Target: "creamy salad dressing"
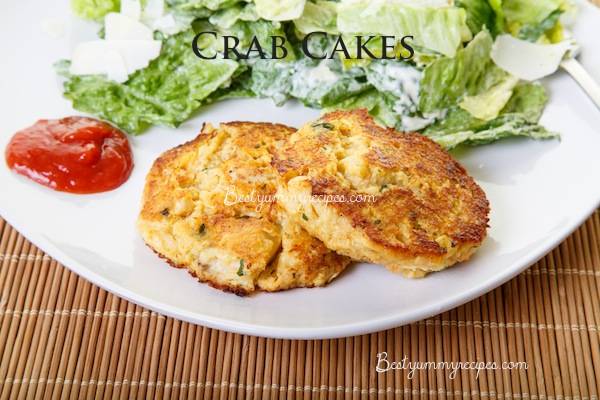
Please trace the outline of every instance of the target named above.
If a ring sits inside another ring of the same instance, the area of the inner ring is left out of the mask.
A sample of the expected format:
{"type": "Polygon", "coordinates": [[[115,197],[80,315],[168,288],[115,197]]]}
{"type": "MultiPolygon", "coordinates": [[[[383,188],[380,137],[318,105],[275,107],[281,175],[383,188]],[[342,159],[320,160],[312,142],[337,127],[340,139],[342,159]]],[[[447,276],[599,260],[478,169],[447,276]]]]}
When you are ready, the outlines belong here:
{"type": "Polygon", "coordinates": [[[400,125],[396,128],[407,131],[414,131],[423,129],[445,115],[445,110],[441,110],[430,114],[421,115],[418,111],[420,84],[423,75],[422,71],[409,64],[395,61],[385,60],[377,62],[373,62],[369,67],[367,74],[368,81],[378,90],[382,92],[391,94],[395,99],[391,107],[393,111],[401,117],[400,125]]]}
{"type": "Polygon", "coordinates": [[[330,69],[328,65],[330,64],[331,60],[324,60],[319,63],[317,67],[311,69],[307,69],[308,73],[307,74],[307,78],[314,81],[321,83],[334,83],[338,80],[338,76],[330,69]]]}
{"type": "Polygon", "coordinates": [[[410,132],[414,131],[418,131],[430,125],[436,121],[445,118],[448,110],[441,110],[433,113],[425,114],[422,116],[411,116],[407,115],[403,116],[402,115],[401,124],[398,128],[404,131],[410,132]]]}
{"type": "Polygon", "coordinates": [[[329,68],[333,60],[322,60],[316,67],[301,63],[297,63],[292,74],[292,92],[300,97],[308,97],[309,93],[317,89],[327,90],[339,80],[338,75],[329,68]]]}
{"type": "Polygon", "coordinates": [[[271,67],[274,71],[277,79],[272,81],[268,84],[264,85],[262,91],[263,95],[272,99],[277,104],[282,104],[287,98],[287,93],[288,83],[290,79],[293,79],[294,73],[293,68],[290,68],[290,64],[282,62],[283,63],[272,63],[271,67]]]}
{"type": "Polygon", "coordinates": [[[394,61],[383,61],[379,62],[373,62],[369,67],[370,73],[366,74],[369,82],[381,91],[388,92],[398,97],[398,107],[403,107],[410,111],[415,111],[419,96],[419,83],[422,77],[422,72],[416,68],[408,64],[394,61]]]}

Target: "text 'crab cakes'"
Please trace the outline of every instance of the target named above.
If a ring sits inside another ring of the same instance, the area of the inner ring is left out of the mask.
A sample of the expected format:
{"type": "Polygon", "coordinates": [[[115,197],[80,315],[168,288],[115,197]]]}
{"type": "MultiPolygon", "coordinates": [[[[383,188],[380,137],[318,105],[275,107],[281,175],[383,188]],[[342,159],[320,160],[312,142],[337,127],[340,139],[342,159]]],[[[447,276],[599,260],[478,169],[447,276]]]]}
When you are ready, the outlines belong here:
{"type": "Polygon", "coordinates": [[[338,111],[327,114],[317,121],[308,124],[292,135],[283,147],[278,151],[273,164],[282,176],[282,183],[278,194],[281,204],[297,223],[322,241],[329,248],[352,258],[385,265],[388,269],[412,277],[420,277],[432,271],[437,271],[469,258],[480,245],[486,236],[489,208],[485,194],[460,164],[438,145],[424,136],[414,133],[401,133],[381,127],[363,110],[353,111],[338,111]]]}
{"type": "Polygon", "coordinates": [[[243,295],[259,289],[274,291],[298,287],[324,286],[346,268],[350,260],[331,251],[300,227],[290,223],[274,201],[279,176],[271,165],[273,151],[296,130],[282,125],[244,122],[231,122],[215,128],[207,124],[196,139],[169,151],[156,160],[147,177],[138,224],[139,229],[145,242],[172,265],[186,268],[201,281],[221,289],[243,295]]]}

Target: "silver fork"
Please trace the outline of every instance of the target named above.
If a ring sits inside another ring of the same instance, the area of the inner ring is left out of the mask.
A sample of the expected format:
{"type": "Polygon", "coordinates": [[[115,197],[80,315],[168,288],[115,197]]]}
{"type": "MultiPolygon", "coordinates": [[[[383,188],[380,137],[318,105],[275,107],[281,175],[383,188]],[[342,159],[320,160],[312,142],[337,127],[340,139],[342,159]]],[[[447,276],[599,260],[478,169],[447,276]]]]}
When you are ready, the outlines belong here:
{"type": "Polygon", "coordinates": [[[571,75],[571,76],[581,87],[588,95],[600,110],[600,86],[576,59],[575,56],[565,58],[560,64],[563,69],[571,75]]]}

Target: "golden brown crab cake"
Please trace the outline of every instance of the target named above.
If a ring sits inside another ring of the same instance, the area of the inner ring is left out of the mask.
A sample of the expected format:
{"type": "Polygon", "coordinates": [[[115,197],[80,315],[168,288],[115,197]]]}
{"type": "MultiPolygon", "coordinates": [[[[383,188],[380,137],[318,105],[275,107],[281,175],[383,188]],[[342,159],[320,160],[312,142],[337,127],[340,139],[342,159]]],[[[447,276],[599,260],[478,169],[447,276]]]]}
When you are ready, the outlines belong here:
{"type": "Polygon", "coordinates": [[[261,275],[269,267],[269,275],[286,278],[264,284],[264,290],[279,290],[302,286],[318,286],[326,283],[339,274],[351,261],[347,258],[333,253],[301,228],[291,230],[286,222],[281,219],[278,206],[274,200],[279,176],[271,165],[273,151],[296,130],[282,125],[245,122],[231,122],[216,128],[206,124],[199,136],[192,141],[166,152],[156,160],[147,177],[138,224],[142,237],[149,246],[172,265],[186,268],[200,280],[220,289],[243,295],[257,290],[261,275]],[[297,245],[312,248],[319,254],[312,258],[297,256],[297,245]],[[305,272],[300,273],[286,273],[287,269],[305,272]]]}
{"type": "Polygon", "coordinates": [[[363,110],[332,112],[305,126],[291,136],[284,146],[278,150],[273,163],[283,179],[278,193],[280,203],[296,222],[331,249],[355,259],[382,264],[392,271],[411,277],[420,277],[468,259],[485,239],[488,221],[489,205],[484,193],[460,164],[436,143],[418,133],[401,133],[381,127],[363,110]]]}
{"type": "Polygon", "coordinates": [[[323,286],[335,279],[346,267],[349,262],[349,258],[341,256],[325,247],[321,241],[308,234],[303,228],[292,220],[284,213],[280,213],[281,239],[281,250],[274,260],[260,276],[257,284],[264,291],[277,291],[300,287],[312,287],[323,286]]]}

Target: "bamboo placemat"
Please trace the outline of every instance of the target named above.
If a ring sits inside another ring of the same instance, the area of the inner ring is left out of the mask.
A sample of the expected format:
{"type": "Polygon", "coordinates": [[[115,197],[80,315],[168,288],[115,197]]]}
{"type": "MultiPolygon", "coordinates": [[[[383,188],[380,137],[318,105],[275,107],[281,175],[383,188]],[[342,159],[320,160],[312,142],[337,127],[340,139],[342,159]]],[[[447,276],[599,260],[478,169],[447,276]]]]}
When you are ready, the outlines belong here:
{"type": "Polygon", "coordinates": [[[369,335],[335,340],[294,341],[266,339],[228,333],[186,323],[159,315],[110,294],[74,274],[36,248],[4,221],[0,219],[0,398],[184,398],[207,399],[245,398],[385,398],[404,397],[528,399],[597,399],[600,392],[600,214],[596,212],[584,225],[556,249],[524,273],[503,286],[461,307],[415,324],[369,335]],[[451,368],[419,370],[411,377],[408,370],[376,371],[378,353],[386,352],[389,360],[467,362],[513,362],[513,369],[481,370],[459,369],[452,380],[451,368]]]}

